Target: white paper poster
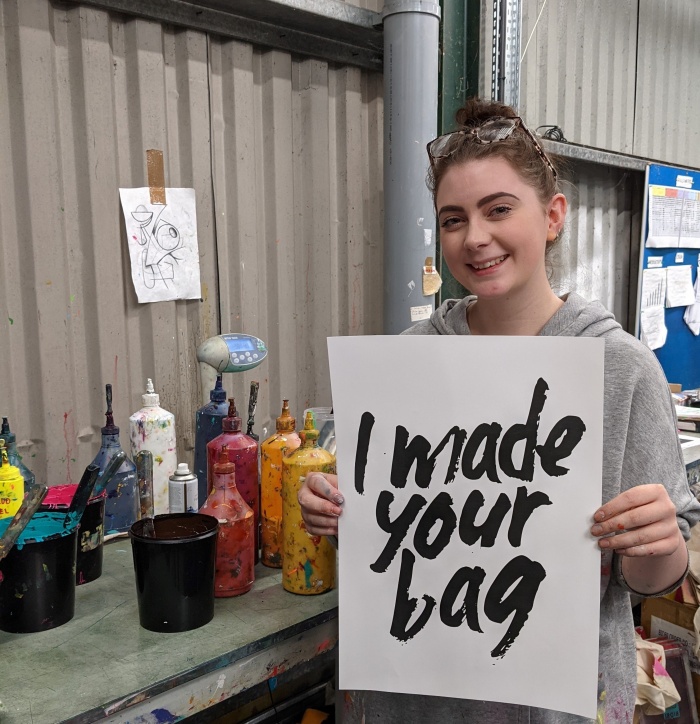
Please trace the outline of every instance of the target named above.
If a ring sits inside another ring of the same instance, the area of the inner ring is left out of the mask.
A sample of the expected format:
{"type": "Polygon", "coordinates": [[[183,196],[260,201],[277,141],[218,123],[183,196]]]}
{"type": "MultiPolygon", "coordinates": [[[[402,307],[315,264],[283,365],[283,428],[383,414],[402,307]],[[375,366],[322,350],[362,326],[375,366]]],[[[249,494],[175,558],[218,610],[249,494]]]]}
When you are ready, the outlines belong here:
{"type": "Polygon", "coordinates": [[[649,185],[649,214],[648,237],[646,243],[646,247],[663,248],[700,248],[700,192],[688,189],[655,185],[649,185]]]}
{"type": "Polygon", "coordinates": [[[666,307],[688,306],[695,303],[695,291],[693,287],[691,265],[681,265],[679,266],[670,266],[666,268],[667,277],[666,292],[666,307]]]}
{"type": "Polygon", "coordinates": [[[195,189],[177,188],[165,188],[167,205],[151,205],[149,188],[119,189],[124,216],[131,263],[132,278],[139,303],[183,299],[201,299],[201,292],[195,197],[195,189]]]}
{"type": "Polygon", "coordinates": [[[329,347],[340,486],[346,500],[340,522],[339,687],[490,700],[535,706],[596,717],[601,553],[588,530],[601,499],[604,341],[600,339],[443,336],[331,337],[329,347]]]}

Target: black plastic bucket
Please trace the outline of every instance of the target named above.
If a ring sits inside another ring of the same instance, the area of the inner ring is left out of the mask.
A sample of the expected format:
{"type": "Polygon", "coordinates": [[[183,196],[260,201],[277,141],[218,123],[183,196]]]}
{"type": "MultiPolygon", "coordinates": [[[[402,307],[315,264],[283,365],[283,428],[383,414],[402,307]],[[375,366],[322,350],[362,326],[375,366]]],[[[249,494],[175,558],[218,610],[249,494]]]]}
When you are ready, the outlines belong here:
{"type": "Polygon", "coordinates": [[[42,531],[61,527],[66,513],[36,513],[15,546],[0,563],[0,629],[12,633],[28,633],[44,631],[61,625],[73,619],[75,608],[77,527],[47,537],[41,540],[28,541],[25,536],[31,536],[33,526],[42,531]]]}
{"type": "MultiPolygon", "coordinates": [[[[80,585],[96,580],[101,576],[103,567],[104,519],[106,490],[97,496],[90,498],[79,522],[78,543],[76,565],[76,584],[80,585]]],[[[70,504],[77,489],[77,484],[71,484],[51,487],[40,509],[44,511],[68,511],[70,504]]]]}
{"type": "Polygon", "coordinates": [[[148,535],[149,520],[139,520],[130,527],[135,574],[140,625],[146,629],[159,632],[179,632],[194,629],[204,625],[214,617],[214,581],[218,522],[214,517],[197,513],[175,513],[159,515],[152,519],[153,526],[152,535],[148,535]]]}
{"type": "Polygon", "coordinates": [[[106,491],[100,495],[90,499],[81,517],[79,525],[76,571],[76,581],[77,585],[88,583],[97,579],[101,576],[103,567],[104,547],[104,520],[106,497],[106,491]]]}

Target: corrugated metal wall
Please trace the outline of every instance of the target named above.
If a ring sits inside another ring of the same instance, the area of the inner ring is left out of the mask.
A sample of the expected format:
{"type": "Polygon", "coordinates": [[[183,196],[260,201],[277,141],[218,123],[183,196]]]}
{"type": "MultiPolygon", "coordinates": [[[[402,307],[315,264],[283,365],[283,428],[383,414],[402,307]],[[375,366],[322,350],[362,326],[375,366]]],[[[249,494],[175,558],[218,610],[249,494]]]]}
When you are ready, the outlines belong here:
{"type": "Polygon", "coordinates": [[[0,5],[0,276],[0,414],[9,415],[26,461],[40,480],[55,484],[75,481],[97,451],[104,414],[104,383],[114,384],[116,421],[127,443],[127,416],[138,407],[146,377],[153,377],[163,405],[176,414],[180,454],[188,457],[193,443],[193,411],[201,404],[195,346],[219,330],[255,333],[270,344],[269,360],[252,373],[224,379],[227,390],[243,401],[251,378],[261,382],[258,418],[261,423],[277,414],[282,395],[289,395],[299,416],[304,405],[330,402],[325,346],[326,334],[378,332],[381,324],[381,191],[382,125],[381,76],[312,60],[298,61],[289,55],[97,10],[42,0],[4,0],[0,5]],[[132,285],[118,187],[146,186],[145,150],[163,149],[167,185],[196,189],[203,300],[138,305],[132,285]]]}
{"type": "MultiPolygon", "coordinates": [[[[653,158],[668,163],[700,167],[700,125],[692,120],[700,114],[700,86],[693,77],[700,58],[700,4],[695,0],[622,0],[612,3],[601,0],[522,0],[522,11],[520,111],[532,129],[545,124],[559,125],[568,141],[614,151],[653,158]]],[[[565,192],[571,205],[565,243],[553,259],[553,282],[559,290],[573,289],[588,297],[601,299],[628,329],[633,329],[643,197],[643,174],[571,161],[565,192]]],[[[493,33],[493,0],[482,0],[481,44],[482,54],[480,94],[490,98],[493,33]]]]}
{"type": "Polygon", "coordinates": [[[587,298],[600,300],[627,330],[634,329],[635,306],[638,268],[643,178],[641,174],[589,164],[579,164],[568,168],[562,187],[570,205],[563,237],[549,261],[552,286],[559,293],[574,291],[587,298]]]}
{"type": "MultiPolygon", "coordinates": [[[[700,89],[695,70],[700,62],[700,2],[691,0],[522,0],[521,83],[521,109],[530,125],[553,124],[560,126],[569,141],[614,151],[642,156],[673,164],[700,167],[700,125],[692,120],[700,115],[700,89]]],[[[490,89],[493,0],[483,0],[484,91],[490,89]]]]}
{"type": "Polygon", "coordinates": [[[697,78],[697,69],[700,65],[700,3],[696,0],[641,0],[639,14],[639,44],[634,137],[634,153],[673,164],[700,168],[700,83],[697,78]]]}

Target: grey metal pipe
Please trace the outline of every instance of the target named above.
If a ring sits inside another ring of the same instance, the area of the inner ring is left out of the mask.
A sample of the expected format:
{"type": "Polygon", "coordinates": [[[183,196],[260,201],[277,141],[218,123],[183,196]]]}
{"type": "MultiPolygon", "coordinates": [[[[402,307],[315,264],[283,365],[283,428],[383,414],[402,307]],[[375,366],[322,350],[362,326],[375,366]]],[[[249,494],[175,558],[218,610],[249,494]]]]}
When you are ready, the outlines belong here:
{"type": "Polygon", "coordinates": [[[437,133],[439,34],[440,7],[438,1],[416,0],[388,0],[383,8],[384,49],[384,334],[396,334],[423,318],[427,318],[434,309],[434,295],[423,296],[422,275],[426,256],[435,257],[435,221],[432,200],[425,183],[428,164],[425,146],[437,133]]]}

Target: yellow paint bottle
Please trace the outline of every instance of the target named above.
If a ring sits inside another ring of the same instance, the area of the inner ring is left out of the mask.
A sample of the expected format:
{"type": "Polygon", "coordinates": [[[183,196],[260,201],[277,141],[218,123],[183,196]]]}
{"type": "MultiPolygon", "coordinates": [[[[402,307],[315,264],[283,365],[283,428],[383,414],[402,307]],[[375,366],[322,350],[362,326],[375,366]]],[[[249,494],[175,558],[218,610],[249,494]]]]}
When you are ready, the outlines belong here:
{"type": "Polygon", "coordinates": [[[4,440],[0,440],[0,519],[14,516],[21,505],[24,497],[24,479],[19,468],[10,464],[8,456],[8,452],[4,440]]]}
{"type": "Polygon", "coordinates": [[[260,447],[261,451],[261,532],[262,564],[272,568],[282,568],[282,462],[284,453],[291,453],[301,445],[301,439],[295,431],[296,419],[290,414],[288,400],[284,398],[281,415],[276,419],[276,433],[263,442],[260,447]]]}
{"type": "Polygon", "coordinates": [[[323,593],[333,588],[335,580],[336,560],[336,551],[325,536],[311,536],[306,530],[297,496],[305,476],[312,472],[336,473],[335,456],[318,446],[319,431],[314,429],[313,414],[309,411],[306,416],[304,429],[300,432],[301,446],[296,450],[283,456],[282,490],[283,512],[282,529],[283,541],[282,582],[285,590],[304,595],[323,593]]]}

